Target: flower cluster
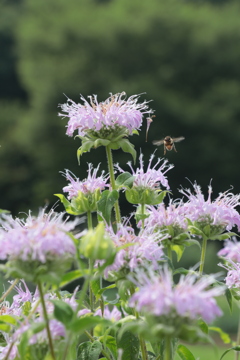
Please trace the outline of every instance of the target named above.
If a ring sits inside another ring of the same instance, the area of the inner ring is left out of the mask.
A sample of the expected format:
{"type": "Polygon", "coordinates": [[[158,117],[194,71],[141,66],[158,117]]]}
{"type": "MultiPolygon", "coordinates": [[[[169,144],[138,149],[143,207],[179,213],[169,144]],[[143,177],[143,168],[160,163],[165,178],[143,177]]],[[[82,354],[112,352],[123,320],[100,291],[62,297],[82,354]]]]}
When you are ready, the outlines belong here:
{"type": "MultiPolygon", "coordinates": [[[[164,160],[159,158],[154,166],[152,166],[152,162],[154,158],[154,154],[151,155],[147,169],[145,172],[144,167],[143,155],[141,152],[139,159],[140,167],[134,170],[131,162],[127,163],[131,170],[134,178],[133,187],[142,190],[144,189],[155,190],[159,189],[161,185],[168,189],[169,187],[168,181],[166,175],[165,177],[166,172],[173,168],[174,165],[168,164],[168,160],[164,160]],[[157,168],[161,162],[163,163],[157,168]]],[[[116,167],[119,171],[123,173],[124,171],[117,163],[116,167]]]]}
{"type": "Polygon", "coordinates": [[[124,273],[126,275],[130,271],[132,271],[138,267],[144,266],[147,263],[151,263],[154,268],[158,268],[158,262],[161,261],[164,254],[163,249],[161,245],[161,241],[166,237],[159,233],[155,233],[150,229],[145,229],[141,230],[139,234],[136,236],[133,227],[121,225],[116,233],[113,231],[112,227],[107,227],[107,232],[114,243],[117,250],[117,254],[114,263],[105,269],[105,276],[107,279],[110,274],[124,273]]]}
{"type": "Polygon", "coordinates": [[[127,100],[125,92],[112,95],[103,102],[98,102],[96,95],[92,96],[89,96],[89,103],[82,95],[81,98],[82,104],[77,104],[69,98],[67,103],[61,105],[62,112],[58,116],[65,116],[69,118],[66,135],[73,136],[74,131],[78,130],[78,135],[85,136],[89,131],[98,132],[102,130],[121,128],[126,128],[130,135],[136,130],[140,129],[142,122],[142,117],[144,113],[151,113],[145,100],[143,103],[138,103],[139,95],[130,96],[127,100]]]}
{"type": "Polygon", "coordinates": [[[107,183],[108,177],[104,176],[104,170],[99,177],[97,174],[100,164],[94,169],[92,164],[88,164],[88,176],[85,180],[81,181],[74,175],[71,171],[67,170],[63,174],[69,182],[69,185],[65,186],[63,189],[64,192],[68,193],[68,199],[70,200],[73,198],[78,196],[79,192],[81,193],[88,194],[88,193],[92,194],[97,190],[103,190],[107,187],[108,187],[107,183]]]}
{"type": "Polygon", "coordinates": [[[195,193],[193,194],[189,189],[185,190],[181,189],[180,192],[188,198],[188,202],[184,206],[186,215],[191,221],[195,221],[204,225],[208,224],[218,228],[220,233],[226,229],[228,231],[232,229],[236,224],[239,230],[240,228],[240,215],[235,208],[240,204],[240,195],[235,195],[229,192],[220,193],[218,197],[213,201],[211,201],[212,188],[210,185],[208,191],[209,195],[206,201],[200,187],[196,184],[194,184],[194,189],[195,193]]]}
{"type": "Polygon", "coordinates": [[[175,203],[171,201],[167,207],[164,203],[159,204],[157,207],[151,206],[148,207],[148,217],[145,221],[146,226],[154,227],[156,229],[165,229],[170,226],[174,228],[176,233],[187,231],[188,225],[187,227],[186,215],[183,210],[183,203],[181,202],[175,203]]]}
{"type": "Polygon", "coordinates": [[[225,280],[227,287],[231,289],[239,290],[240,288],[240,243],[238,242],[237,242],[236,238],[233,238],[233,240],[227,240],[224,245],[224,248],[222,249],[218,252],[218,256],[225,260],[225,264],[219,264],[219,265],[227,270],[227,274],[225,280]]]}
{"type": "Polygon", "coordinates": [[[197,280],[194,275],[181,276],[179,283],[175,287],[170,271],[166,268],[158,275],[151,270],[138,272],[136,284],[140,289],[134,294],[130,300],[130,306],[134,307],[138,310],[161,318],[162,316],[171,317],[175,314],[183,319],[197,320],[201,316],[205,321],[210,322],[214,320],[214,318],[221,315],[221,311],[216,302],[214,297],[221,295],[223,292],[223,287],[208,288],[214,281],[214,279],[210,277],[197,280]]]}
{"type": "Polygon", "coordinates": [[[76,225],[80,223],[78,218],[73,221],[64,220],[65,213],[55,213],[53,209],[47,214],[44,208],[37,217],[32,216],[30,212],[26,220],[17,218],[14,220],[12,216],[8,215],[3,216],[1,220],[2,232],[0,243],[0,259],[3,260],[7,259],[11,260],[20,259],[23,261],[37,261],[41,263],[46,263],[47,260],[51,260],[55,258],[63,258],[75,255],[75,246],[72,240],[67,233],[75,228],[76,225]]]}

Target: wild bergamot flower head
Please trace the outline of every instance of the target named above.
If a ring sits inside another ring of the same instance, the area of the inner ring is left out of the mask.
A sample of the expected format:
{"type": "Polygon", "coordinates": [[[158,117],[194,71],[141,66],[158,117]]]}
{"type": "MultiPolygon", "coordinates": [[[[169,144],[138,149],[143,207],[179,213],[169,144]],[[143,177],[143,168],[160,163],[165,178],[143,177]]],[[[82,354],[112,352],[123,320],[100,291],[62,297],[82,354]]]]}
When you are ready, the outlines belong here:
{"type": "Polygon", "coordinates": [[[64,219],[66,213],[56,213],[53,209],[47,214],[46,209],[42,209],[37,216],[33,216],[30,212],[26,219],[14,218],[9,215],[3,215],[0,222],[2,227],[0,241],[0,258],[3,260],[8,260],[8,265],[13,276],[34,280],[38,272],[46,275],[49,271],[49,279],[52,272],[60,274],[74,257],[76,251],[75,246],[68,232],[74,229],[81,220],[68,221],[68,219],[64,219]]]}
{"type": "Polygon", "coordinates": [[[79,136],[92,135],[96,135],[102,138],[106,138],[108,134],[117,129],[126,129],[128,134],[131,135],[135,130],[139,130],[142,124],[143,114],[146,113],[152,113],[148,106],[147,101],[139,102],[139,95],[134,95],[127,98],[125,92],[113,94],[103,102],[99,102],[96,95],[90,96],[88,102],[81,94],[81,103],[76,103],[70,99],[68,99],[67,103],[60,105],[63,112],[58,115],[69,118],[66,135],[73,136],[74,132],[77,131],[79,136]]]}

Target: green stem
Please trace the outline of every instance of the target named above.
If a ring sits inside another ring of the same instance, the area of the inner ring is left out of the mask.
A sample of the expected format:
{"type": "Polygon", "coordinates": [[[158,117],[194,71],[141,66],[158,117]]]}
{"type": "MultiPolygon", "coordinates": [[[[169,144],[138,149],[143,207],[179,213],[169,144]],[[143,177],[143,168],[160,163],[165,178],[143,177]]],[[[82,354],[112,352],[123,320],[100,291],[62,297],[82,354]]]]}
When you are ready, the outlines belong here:
{"type": "MultiPolygon", "coordinates": [[[[239,315],[238,328],[236,343],[236,346],[240,345],[240,317],[239,315]]],[[[235,353],[235,360],[238,360],[239,358],[239,353],[237,350],[235,353]]]]}
{"type": "MultiPolygon", "coordinates": [[[[92,291],[91,285],[89,282],[89,293],[90,307],[92,313],[93,311],[94,295],[92,291]]],[[[88,211],[87,213],[88,225],[88,229],[92,229],[92,216],[91,211],[88,211]]],[[[89,259],[89,269],[91,273],[93,268],[93,263],[91,259],[89,259]]]]}
{"type": "Polygon", "coordinates": [[[164,360],[172,360],[172,352],[171,341],[171,337],[167,336],[165,339],[165,345],[164,360]]]}
{"type": "MultiPolygon", "coordinates": [[[[115,178],[114,174],[114,170],[112,154],[111,149],[108,144],[108,146],[106,146],[106,150],[108,165],[109,172],[110,178],[110,182],[112,189],[112,190],[116,190],[115,178]]],[[[118,224],[121,223],[121,217],[119,205],[118,200],[117,200],[114,205],[115,211],[115,215],[116,221],[118,224]]]]}
{"type": "MultiPolygon", "coordinates": [[[[142,214],[144,218],[145,213],[145,204],[141,204],[141,216],[142,214]]],[[[142,229],[144,229],[144,219],[143,217],[142,220],[142,229]]]]}
{"type": "Polygon", "coordinates": [[[201,255],[200,264],[199,271],[199,275],[202,275],[204,266],[206,252],[207,244],[207,240],[209,240],[205,237],[203,237],[202,248],[201,255]]]}
{"type": "Polygon", "coordinates": [[[92,216],[91,211],[88,211],[87,214],[88,228],[88,229],[92,229],[92,216]]]}
{"type": "MultiPolygon", "coordinates": [[[[80,310],[82,303],[86,295],[88,288],[89,290],[89,285],[91,277],[91,274],[85,279],[78,302],[78,307],[77,305],[76,314],[80,310]]],[[[71,344],[71,334],[69,334],[67,340],[63,353],[63,355],[62,360],[67,360],[68,350],[71,344]]]]}
{"type": "Polygon", "coordinates": [[[0,299],[0,303],[6,298],[16,285],[19,281],[19,279],[16,279],[11,285],[6,292],[2,295],[0,299]]]}
{"type": "Polygon", "coordinates": [[[9,348],[5,358],[4,359],[4,360],[8,360],[9,357],[11,352],[14,345],[14,342],[12,342],[9,348]]]}
{"type": "Polygon", "coordinates": [[[46,327],[48,338],[50,350],[51,355],[53,360],[56,360],[51,334],[49,326],[49,321],[47,312],[45,303],[43,291],[41,281],[38,281],[38,288],[40,296],[43,312],[44,318],[46,323],[46,327]]]}
{"type": "MultiPolygon", "coordinates": [[[[144,338],[140,335],[139,336],[140,345],[142,356],[142,360],[148,360],[148,356],[147,352],[146,345],[144,338]]],[[[134,310],[136,318],[137,319],[139,319],[139,313],[135,310],[134,310]]]]}
{"type": "Polygon", "coordinates": [[[172,253],[171,246],[169,243],[167,246],[167,255],[171,262],[172,262],[172,253]]]}

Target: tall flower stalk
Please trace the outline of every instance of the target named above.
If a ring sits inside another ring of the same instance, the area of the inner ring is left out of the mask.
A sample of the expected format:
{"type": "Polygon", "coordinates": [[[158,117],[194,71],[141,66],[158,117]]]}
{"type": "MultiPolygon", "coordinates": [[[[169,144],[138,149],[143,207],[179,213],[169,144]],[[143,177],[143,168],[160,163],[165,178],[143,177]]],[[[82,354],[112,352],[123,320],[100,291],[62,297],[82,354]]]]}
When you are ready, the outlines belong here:
{"type": "MultiPolygon", "coordinates": [[[[112,151],[110,145],[106,146],[106,152],[108,165],[110,180],[111,188],[112,190],[116,190],[116,185],[115,181],[114,168],[113,162],[112,151]]],[[[114,205],[115,212],[115,216],[117,224],[120,224],[121,222],[121,217],[119,205],[118,199],[114,205]]]]}

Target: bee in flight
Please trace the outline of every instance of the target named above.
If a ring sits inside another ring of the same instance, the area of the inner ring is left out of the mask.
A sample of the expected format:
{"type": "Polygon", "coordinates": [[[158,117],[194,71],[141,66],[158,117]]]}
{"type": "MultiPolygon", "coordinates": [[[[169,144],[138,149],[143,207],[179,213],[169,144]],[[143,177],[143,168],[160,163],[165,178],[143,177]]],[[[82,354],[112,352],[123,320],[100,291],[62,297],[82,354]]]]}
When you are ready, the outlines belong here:
{"type": "Polygon", "coordinates": [[[177,151],[174,144],[175,142],[179,142],[185,139],[184,137],[171,138],[170,136],[166,136],[165,138],[161,140],[157,140],[153,141],[153,144],[158,146],[163,145],[164,145],[164,156],[166,153],[166,151],[171,151],[173,148],[176,153],[177,151]]]}

